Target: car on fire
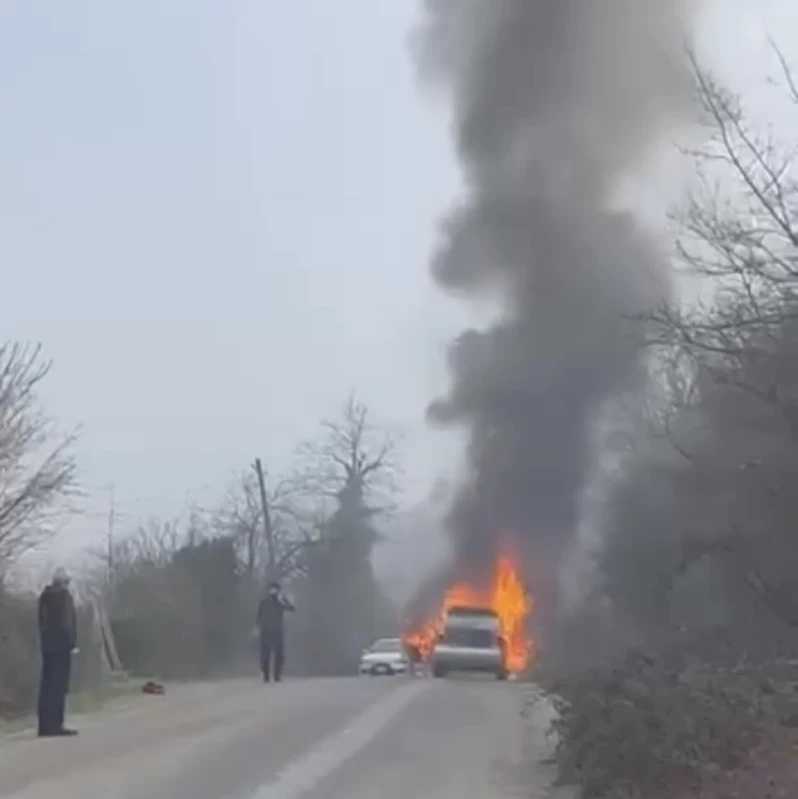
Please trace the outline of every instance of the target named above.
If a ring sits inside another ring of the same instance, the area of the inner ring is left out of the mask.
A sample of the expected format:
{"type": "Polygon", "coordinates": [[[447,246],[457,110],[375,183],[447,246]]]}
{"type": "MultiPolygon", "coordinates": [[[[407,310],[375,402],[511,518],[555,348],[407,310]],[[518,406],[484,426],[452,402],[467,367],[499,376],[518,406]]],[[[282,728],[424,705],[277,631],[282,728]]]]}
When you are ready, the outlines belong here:
{"type": "Polygon", "coordinates": [[[442,630],[432,652],[431,660],[432,672],[435,677],[442,678],[451,672],[477,672],[490,673],[500,680],[507,679],[508,675],[506,660],[506,645],[502,637],[499,616],[495,611],[489,608],[461,607],[452,607],[446,613],[442,630]]]}
{"type": "Polygon", "coordinates": [[[397,638],[386,638],[378,640],[362,652],[359,668],[359,674],[373,676],[403,674],[407,672],[408,662],[401,640],[397,638]]]}

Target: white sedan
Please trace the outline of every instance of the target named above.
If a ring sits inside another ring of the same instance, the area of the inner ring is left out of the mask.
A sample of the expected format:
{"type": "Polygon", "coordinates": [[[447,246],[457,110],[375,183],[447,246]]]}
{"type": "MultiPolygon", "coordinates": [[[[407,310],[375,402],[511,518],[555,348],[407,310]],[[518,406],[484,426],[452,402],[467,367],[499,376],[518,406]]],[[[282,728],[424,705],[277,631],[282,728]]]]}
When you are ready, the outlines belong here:
{"type": "Polygon", "coordinates": [[[400,639],[378,639],[372,646],[362,652],[359,668],[359,674],[373,676],[403,674],[407,672],[408,662],[400,639]]]}

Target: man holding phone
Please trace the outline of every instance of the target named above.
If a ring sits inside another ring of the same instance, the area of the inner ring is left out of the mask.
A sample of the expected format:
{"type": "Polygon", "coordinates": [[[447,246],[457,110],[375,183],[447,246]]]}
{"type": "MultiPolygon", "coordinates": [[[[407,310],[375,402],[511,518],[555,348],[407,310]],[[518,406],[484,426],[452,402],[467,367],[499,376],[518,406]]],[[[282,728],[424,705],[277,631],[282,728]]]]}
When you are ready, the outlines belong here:
{"type": "Polygon", "coordinates": [[[268,584],[266,594],[259,603],[256,620],[260,646],[260,663],[264,682],[270,682],[273,673],[275,682],[281,681],[285,656],[284,643],[284,615],[287,610],[292,612],[296,609],[291,601],[282,596],[280,583],[273,581],[268,584]]]}

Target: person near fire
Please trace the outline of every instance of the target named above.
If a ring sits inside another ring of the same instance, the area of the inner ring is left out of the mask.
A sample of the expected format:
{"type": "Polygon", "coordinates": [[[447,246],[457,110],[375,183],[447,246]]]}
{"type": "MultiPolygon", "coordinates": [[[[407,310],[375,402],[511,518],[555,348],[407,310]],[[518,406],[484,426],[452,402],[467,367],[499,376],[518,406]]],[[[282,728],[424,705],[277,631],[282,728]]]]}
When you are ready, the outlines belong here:
{"type": "Polygon", "coordinates": [[[276,682],[281,682],[285,658],[284,633],[284,615],[286,611],[294,612],[295,608],[292,602],[282,595],[280,583],[276,581],[270,581],[267,586],[266,594],[259,602],[256,621],[259,638],[260,664],[264,682],[269,682],[273,676],[276,682]]]}
{"type": "Polygon", "coordinates": [[[64,726],[66,698],[69,690],[72,654],[76,651],[77,637],[77,616],[74,601],[69,589],[70,579],[65,569],[58,568],[51,582],[41,593],[38,603],[38,625],[42,659],[38,703],[38,733],[40,737],[71,736],[77,732],[64,726]]]}
{"type": "Polygon", "coordinates": [[[421,650],[417,643],[405,640],[405,650],[408,662],[408,671],[410,676],[413,677],[417,676],[422,665],[423,661],[421,650]]]}

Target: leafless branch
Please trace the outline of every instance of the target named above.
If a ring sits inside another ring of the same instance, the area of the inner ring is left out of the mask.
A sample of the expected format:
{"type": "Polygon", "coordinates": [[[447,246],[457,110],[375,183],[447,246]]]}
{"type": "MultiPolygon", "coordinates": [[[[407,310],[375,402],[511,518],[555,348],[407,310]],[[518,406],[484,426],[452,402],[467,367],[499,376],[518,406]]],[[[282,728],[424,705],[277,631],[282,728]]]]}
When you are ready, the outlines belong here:
{"type": "Polygon", "coordinates": [[[37,400],[38,388],[49,372],[50,364],[41,358],[41,348],[14,343],[0,344],[0,568],[10,563],[26,551],[39,545],[54,532],[54,524],[68,508],[68,499],[77,494],[75,461],[72,452],[76,434],[59,437],[50,421],[40,410],[37,400]]]}
{"type": "Polygon", "coordinates": [[[301,479],[306,491],[324,497],[337,498],[344,487],[361,492],[368,505],[377,513],[390,513],[394,507],[394,498],[398,489],[397,479],[401,472],[397,438],[388,431],[372,423],[368,407],[357,400],[354,394],[350,394],[339,420],[323,420],[321,439],[302,444],[299,451],[305,463],[301,479]]]}
{"type": "MultiPolygon", "coordinates": [[[[267,475],[267,500],[272,524],[279,576],[284,579],[303,568],[302,557],[307,546],[315,540],[315,517],[304,501],[304,487],[295,477],[270,479],[267,475]]],[[[267,548],[264,537],[263,514],[256,477],[248,471],[234,479],[222,503],[212,514],[212,528],[219,534],[232,536],[237,543],[241,556],[242,565],[249,575],[259,574],[265,564],[267,548]]]]}

